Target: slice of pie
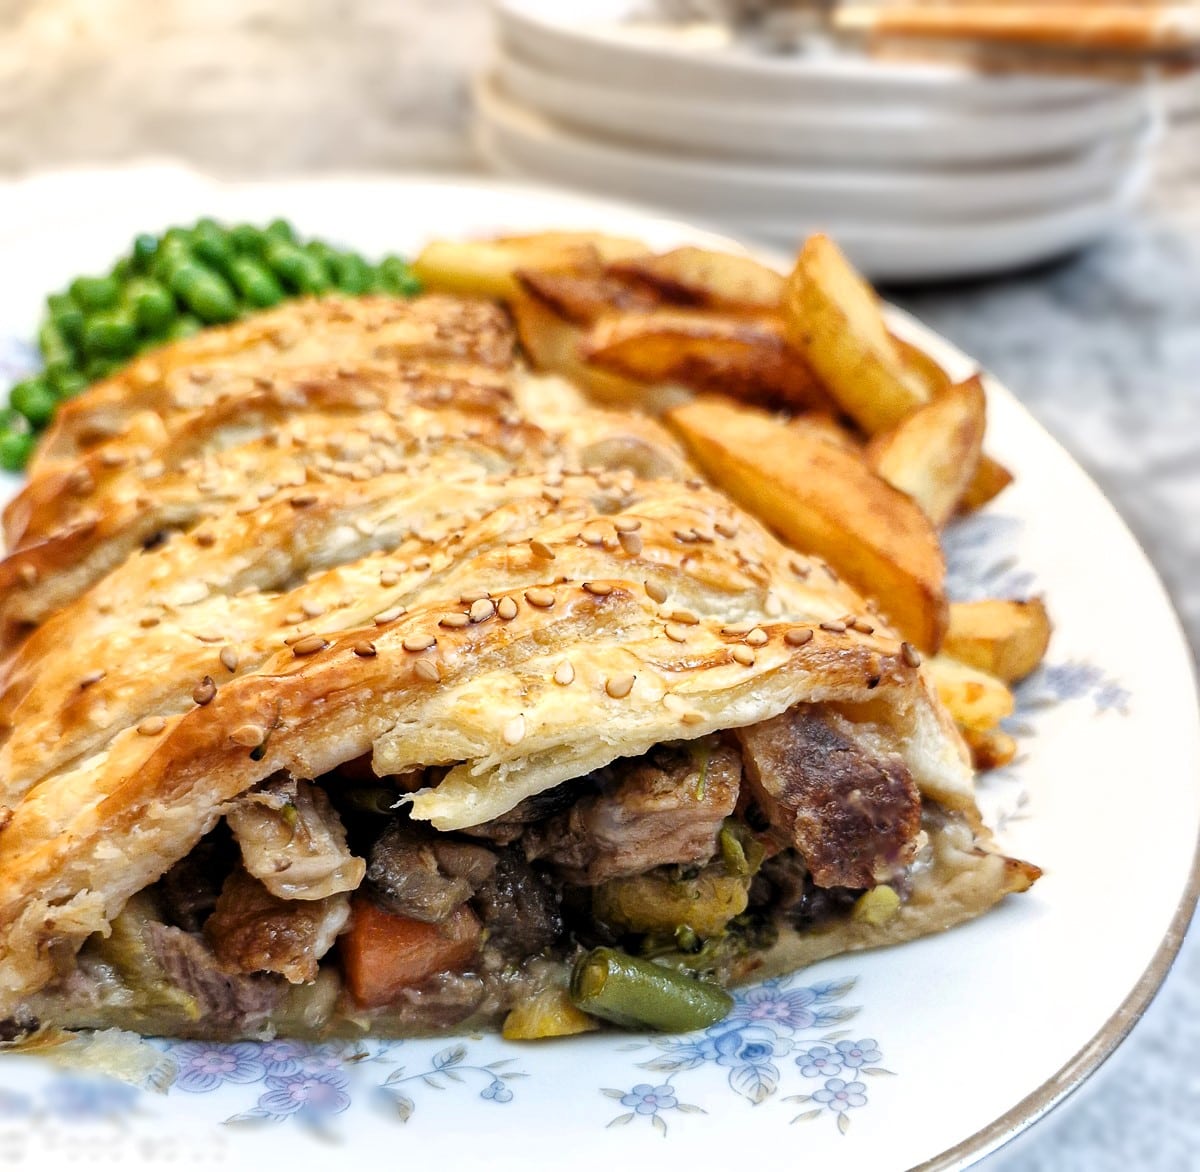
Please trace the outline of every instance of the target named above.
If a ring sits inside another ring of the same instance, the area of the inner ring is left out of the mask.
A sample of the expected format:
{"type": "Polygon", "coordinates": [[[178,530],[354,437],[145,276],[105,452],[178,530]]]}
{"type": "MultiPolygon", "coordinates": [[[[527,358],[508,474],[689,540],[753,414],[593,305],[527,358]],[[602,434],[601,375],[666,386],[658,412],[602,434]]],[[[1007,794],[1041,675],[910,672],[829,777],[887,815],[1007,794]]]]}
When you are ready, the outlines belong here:
{"type": "Polygon", "coordinates": [[[9,1037],[44,1027],[123,1027],[154,1034],[210,1038],[414,1034],[491,1025],[541,999],[563,1000],[572,964],[595,948],[720,985],[782,971],[840,952],[907,940],[971,918],[1036,879],[1037,869],[993,852],[976,809],[966,751],[911,652],[827,566],[792,552],[696,475],[672,440],[649,418],[591,408],[567,385],[523,372],[501,308],[432,295],[410,303],[376,299],[300,303],[160,351],[69,404],[45,441],[29,483],[5,514],[0,779],[0,1018],[9,1037]]]}

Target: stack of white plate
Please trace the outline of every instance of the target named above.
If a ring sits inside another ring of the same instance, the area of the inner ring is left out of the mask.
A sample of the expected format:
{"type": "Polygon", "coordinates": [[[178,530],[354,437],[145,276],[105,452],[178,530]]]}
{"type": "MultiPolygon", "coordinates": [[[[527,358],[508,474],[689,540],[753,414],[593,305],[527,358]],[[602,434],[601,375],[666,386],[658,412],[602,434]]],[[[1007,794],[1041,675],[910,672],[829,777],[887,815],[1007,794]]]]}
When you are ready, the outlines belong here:
{"type": "Polygon", "coordinates": [[[1147,179],[1160,120],[1152,87],[1076,78],[984,75],[962,66],[881,62],[824,44],[784,55],[741,42],[720,25],[655,22],[646,0],[494,0],[499,40],[495,61],[475,89],[477,143],[486,162],[499,171],[657,204],[787,248],[815,229],[832,233],[875,280],[912,281],[987,274],[1028,265],[1077,249],[1110,229],[1135,202],[1147,179]]]}

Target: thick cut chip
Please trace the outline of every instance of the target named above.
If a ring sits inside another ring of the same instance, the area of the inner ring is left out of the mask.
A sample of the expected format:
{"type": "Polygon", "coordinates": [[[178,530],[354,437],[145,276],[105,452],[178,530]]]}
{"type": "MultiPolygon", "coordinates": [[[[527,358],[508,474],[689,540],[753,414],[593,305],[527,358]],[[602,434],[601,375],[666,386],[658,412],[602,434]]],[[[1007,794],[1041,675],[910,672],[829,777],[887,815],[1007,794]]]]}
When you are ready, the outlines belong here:
{"type": "Polygon", "coordinates": [[[778,312],[784,288],[784,278],[776,271],[748,257],[687,246],[659,255],[650,254],[619,260],[609,265],[609,271],[615,275],[638,279],[657,291],[668,301],[723,311],[757,314],[778,312]]]}
{"type": "Polygon", "coordinates": [[[763,404],[777,403],[802,409],[827,402],[804,361],[786,340],[781,321],[771,317],[750,318],[680,310],[628,314],[601,319],[582,339],[581,356],[591,365],[644,383],[675,382],[699,391],[712,391],[763,404]]]}
{"type": "Polygon", "coordinates": [[[868,447],[867,460],[882,478],[914,499],[936,527],[941,528],[951,519],[973,478],[981,458],[986,422],[986,398],[979,376],[950,388],[946,393],[919,408],[891,432],[881,435],[868,447]]]}
{"type": "Polygon", "coordinates": [[[1014,696],[1003,681],[988,673],[961,662],[946,654],[940,654],[926,661],[939,698],[958,724],[965,729],[977,732],[987,732],[994,729],[1006,717],[1011,715],[1015,708],[1014,696]]]}
{"type": "Polygon", "coordinates": [[[712,397],[670,410],[665,419],[684,439],[696,461],[725,491],[779,532],[798,549],[821,556],[860,590],[874,599],[904,637],[925,649],[937,649],[945,629],[944,560],[933,528],[915,504],[872,472],[857,454],[814,433],[788,427],[764,413],[712,397]]]}
{"type": "Polygon", "coordinates": [[[950,623],[944,646],[945,652],[958,660],[1011,684],[1024,678],[1037,668],[1046,653],[1051,634],[1051,624],[1042,599],[1037,598],[1026,601],[992,600],[951,604],[950,623]]]}

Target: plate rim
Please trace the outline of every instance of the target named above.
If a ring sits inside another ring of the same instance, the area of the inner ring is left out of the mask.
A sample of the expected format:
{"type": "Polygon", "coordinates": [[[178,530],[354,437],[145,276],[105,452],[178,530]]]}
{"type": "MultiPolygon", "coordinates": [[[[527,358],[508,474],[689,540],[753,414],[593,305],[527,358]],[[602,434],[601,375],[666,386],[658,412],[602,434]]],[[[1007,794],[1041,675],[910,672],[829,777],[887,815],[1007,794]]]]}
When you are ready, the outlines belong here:
{"type": "MultiPolygon", "coordinates": [[[[1200,900],[1200,836],[1198,832],[1184,884],[1162,938],[1133,986],[1096,1032],[1060,1069],[1000,1116],[946,1150],[913,1167],[909,1172],[957,1172],[1002,1149],[1070,1098],[1112,1056],[1150,1006],[1172,969],[1200,900]]],[[[256,190],[345,186],[382,188],[447,187],[471,189],[481,196],[498,189],[513,195],[530,195],[576,205],[580,212],[593,207],[598,219],[607,215],[637,217],[683,235],[706,236],[711,244],[730,247],[779,268],[791,262],[781,250],[746,243],[711,225],[627,201],[583,195],[535,182],[507,181],[432,172],[415,172],[400,176],[347,174],[301,179],[283,179],[238,183],[196,173],[197,191],[211,187],[214,199],[221,190],[256,190]]],[[[1165,610],[1182,652],[1181,667],[1189,683],[1194,715],[1184,731],[1188,749],[1200,747],[1200,671],[1197,659],[1172,598],[1155,565],[1126,520],[1090,474],[1006,385],[984,370],[988,391],[1002,396],[1013,410],[1085,478],[1097,501],[1134,545],[1165,610]]],[[[914,315],[886,303],[887,316],[918,341],[932,345],[946,360],[954,359],[982,369],[980,363],[914,315]]]]}

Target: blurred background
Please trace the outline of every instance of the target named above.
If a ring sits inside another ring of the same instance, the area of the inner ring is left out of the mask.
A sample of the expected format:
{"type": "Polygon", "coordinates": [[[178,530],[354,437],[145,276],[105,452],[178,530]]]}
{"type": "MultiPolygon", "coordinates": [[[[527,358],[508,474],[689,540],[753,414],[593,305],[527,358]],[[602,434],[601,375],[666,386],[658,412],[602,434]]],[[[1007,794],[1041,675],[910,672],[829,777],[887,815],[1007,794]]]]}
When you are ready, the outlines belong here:
{"type": "MultiPolygon", "coordinates": [[[[795,49],[796,26],[764,25],[754,3],[625,4],[636,19],[614,31],[613,2],[505,0],[494,13],[486,0],[0,0],[0,223],[48,172],[82,167],[71,196],[85,206],[99,170],[153,161],[179,162],[218,176],[248,178],[318,173],[492,170],[665,205],[781,248],[812,227],[834,230],[889,294],[995,371],[1092,473],[1142,539],[1174,595],[1195,649],[1200,641],[1200,261],[1200,86],[1194,80],[1148,81],[1138,69],[1055,77],[1044,68],[1001,80],[960,51],[931,63],[904,52],[848,61],[819,36],[795,49]],[[740,18],[737,35],[709,16],[740,18]]],[[[1200,951],[1193,945],[1133,1040],[1070,1110],[1061,1112],[997,1165],[1033,1170],[1193,1169],[1200,1166],[1194,1057],[1200,1050],[1200,951]]]]}

